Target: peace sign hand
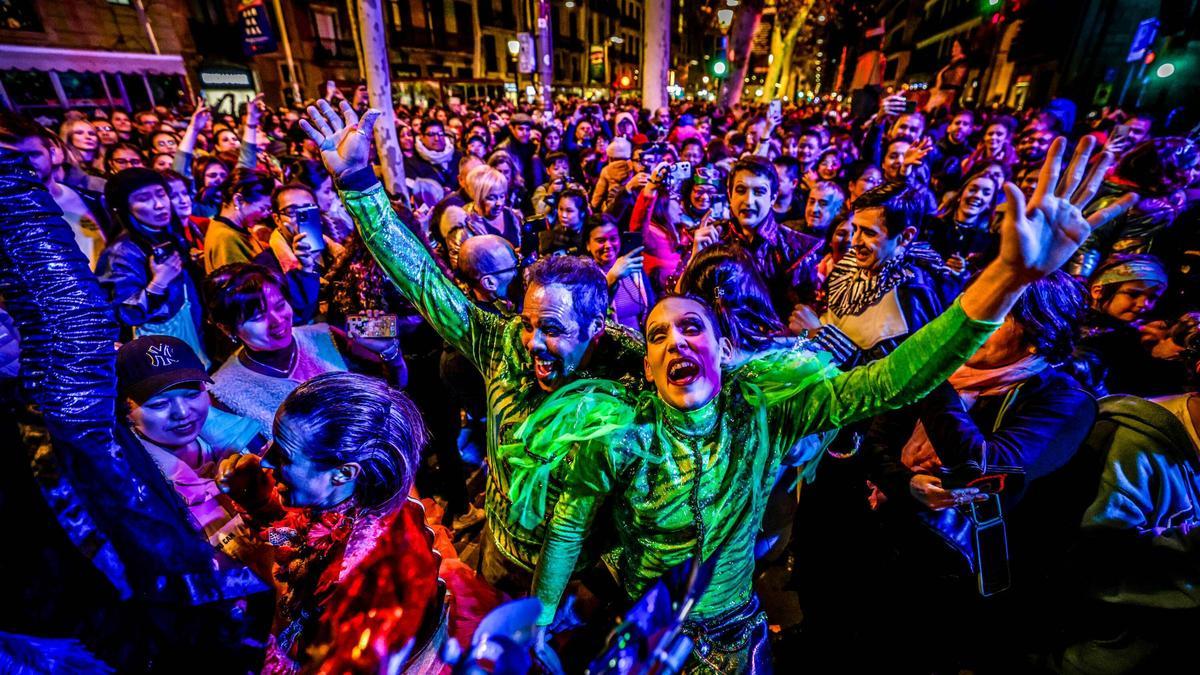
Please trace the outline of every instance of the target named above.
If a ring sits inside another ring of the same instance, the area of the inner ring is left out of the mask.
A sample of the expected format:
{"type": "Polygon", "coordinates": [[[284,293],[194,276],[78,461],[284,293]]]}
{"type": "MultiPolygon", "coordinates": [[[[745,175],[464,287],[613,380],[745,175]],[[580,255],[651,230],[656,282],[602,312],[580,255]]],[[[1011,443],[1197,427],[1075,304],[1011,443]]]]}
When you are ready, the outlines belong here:
{"type": "Polygon", "coordinates": [[[1028,204],[1018,187],[1011,182],[1003,185],[1007,196],[1001,228],[1000,261],[1021,279],[1028,283],[1043,277],[1060,268],[1084,242],[1093,230],[1116,217],[1136,203],[1137,195],[1129,194],[1085,219],[1081,210],[1093,199],[1114,157],[1105,152],[1089,173],[1086,168],[1096,141],[1092,136],[1085,136],[1079,143],[1065,173],[1060,172],[1067,139],[1059,137],[1054,140],[1041,169],[1037,186],[1028,204]]]}
{"type": "Polygon", "coordinates": [[[340,179],[355,171],[368,166],[374,125],[381,113],[375,109],[368,110],[360,120],[348,102],[343,99],[340,104],[342,116],[338,116],[329,102],[322,100],[307,109],[311,122],[302,118],[299,125],[319,147],[324,164],[331,174],[340,179]]]}

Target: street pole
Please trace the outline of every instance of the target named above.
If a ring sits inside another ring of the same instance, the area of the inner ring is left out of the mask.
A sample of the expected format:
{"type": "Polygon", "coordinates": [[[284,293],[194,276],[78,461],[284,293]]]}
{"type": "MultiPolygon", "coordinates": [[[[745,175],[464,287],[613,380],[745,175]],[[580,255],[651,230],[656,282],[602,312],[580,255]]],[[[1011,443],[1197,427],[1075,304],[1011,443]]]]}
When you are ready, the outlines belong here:
{"type": "Polygon", "coordinates": [[[667,85],[670,60],[670,39],[671,9],[670,0],[646,0],[644,14],[643,35],[644,39],[642,77],[642,88],[643,106],[652,112],[668,104],[667,85]]]}
{"type": "Polygon", "coordinates": [[[288,34],[281,5],[279,0],[274,0],[274,7],[286,61],[289,70],[293,94],[295,103],[302,104],[303,100],[297,72],[293,58],[288,34]]]}
{"type": "Polygon", "coordinates": [[[142,0],[134,0],[135,10],[139,21],[142,25],[150,42],[153,53],[157,55],[161,53],[153,28],[149,20],[142,0]]]}
{"type": "Polygon", "coordinates": [[[550,25],[551,13],[550,3],[546,0],[539,0],[537,26],[538,33],[537,42],[537,49],[539,57],[538,68],[541,80],[541,98],[545,110],[553,110],[553,98],[551,90],[553,79],[553,33],[550,25]]]}
{"type": "Polygon", "coordinates": [[[366,66],[365,76],[370,106],[382,112],[374,127],[376,148],[382,166],[383,182],[388,193],[393,195],[408,196],[403,163],[403,158],[397,138],[394,106],[392,100],[389,59],[385,36],[385,16],[380,5],[380,0],[358,0],[358,14],[360,27],[362,59],[366,66]]]}

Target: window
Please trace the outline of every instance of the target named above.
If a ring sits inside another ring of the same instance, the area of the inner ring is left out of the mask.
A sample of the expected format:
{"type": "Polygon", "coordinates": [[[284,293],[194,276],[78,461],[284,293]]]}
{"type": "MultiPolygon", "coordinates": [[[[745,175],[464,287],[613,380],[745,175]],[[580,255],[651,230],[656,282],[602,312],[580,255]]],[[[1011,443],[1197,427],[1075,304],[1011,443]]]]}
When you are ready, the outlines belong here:
{"type": "Polygon", "coordinates": [[[313,23],[318,42],[328,53],[337,53],[339,35],[337,10],[330,7],[312,6],[313,23]]]}
{"type": "Polygon", "coordinates": [[[403,32],[404,28],[403,21],[404,10],[407,3],[402,0],[390,0],[390,12],[392,28],[394,32],[403,32]]]}
{"type": "Polygon", "coordinates": [[[13,105],[18,107],[29,106],[58,106],[59,102],[48,73],[40,71],[12,70],[0,71],[0,79],[13,105]]]}
{"type": "Polygon", "coordinates": [[[451,0],[443,0],[443,12],[445,24],[445,32],[455,34],[459,32],[457,21],[456,8],[456,3],[451,0]]]}
{"type": "Polygon", "coordinates": [[[61,85],[70,105],[83,107],[87,106],[108,105],[108,101],[100,75],[92,72],[59,72],[59,79],[61,85]]]}
{"type": "Polygon", "coordinates": [[[411,0],[410,5],[412,26],[415,28],[424,29],[428,29],[427,10],[425,0],[411,0]]]}
{"type": "Polygon", "coordinates": [[[490,34],[483,35],[481,48],[485,59],[485,71],[490,72],[495,72],[499,70],[498,63],[496,37],[490,34]]]}
{"type": "Polygon", "coordinates": [[[33,0],[0,0],[0,28],[9,30],[42,32],[43,28],[38,14],[34,6],[33,0]]]}

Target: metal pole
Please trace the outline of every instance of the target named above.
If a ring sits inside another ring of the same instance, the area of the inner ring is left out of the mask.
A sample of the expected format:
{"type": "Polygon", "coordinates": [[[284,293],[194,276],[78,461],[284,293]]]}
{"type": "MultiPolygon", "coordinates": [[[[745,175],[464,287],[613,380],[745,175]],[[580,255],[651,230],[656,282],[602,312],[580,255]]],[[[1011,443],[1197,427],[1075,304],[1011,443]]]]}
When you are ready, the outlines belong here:
{"type": "Polygon", "coordinates": [[[643,41],[642,86],[643,106],[652,112],[668,104],[667,83],[670,60],[670,38],[671,8],[669,0],[647,0],[644,8],[643,41]]]}
{"type": "Polygon", "coordinates": [[[537,49],[539,57],[538,70],[541,80],[541,96],[544,108],[548,110],[553,110],[553,98],[551,90],[553,79],[553,31],[550,24],[551,18],[550,3],[546,0],[539,0],[537,26],[538,33],[537,44],[537,49]]]}
{"type": "Polygon", "coordinates": [[[378,0],[358,0],[362,56],[367,68],[365,75],[370,106],[382,112],[375,125],[376,148],[381,163],[385,189],[391,194],[407,197],[408,193],[405,177],[402,154],[397,140],[395,114],[392,98],[390,70],[387,46],[385,36],[385,15],[378,0]]]}
{"type": "Polygon", "coordinates": [[[289,70],[294,99],[297,104],[303,103],[302,95],[297,71],[294,62],[280,0],[274,0],[274,6],[285,57],[289,70]]]}
{"type": "Polygon", "coordinates": [[[149,20],[145,10],[144,5],[142,0],[133,0],[138,19],[145,31],[150,42],[153,53],[157,55],[161,53],[153,28],[149,20]]]}

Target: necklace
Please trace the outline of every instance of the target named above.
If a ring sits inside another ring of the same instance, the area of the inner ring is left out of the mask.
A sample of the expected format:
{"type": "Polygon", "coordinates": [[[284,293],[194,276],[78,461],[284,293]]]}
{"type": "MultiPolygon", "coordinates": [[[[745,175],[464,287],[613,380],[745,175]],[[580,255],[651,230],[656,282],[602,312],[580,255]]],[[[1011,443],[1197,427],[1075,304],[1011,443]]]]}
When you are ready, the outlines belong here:
{"type": "Polygon", "coordinates": [[[284,370],[277,367],[264,363],[253,357],[248,349],[243,348],[242,355],[248,360],[259,367],[278,374],[279,377],[287,377],[291,374],[297,363],[298,359],[298,349],[294,340],[291,345],[291,354],[289,358],[288,365],[284,370]]]}

